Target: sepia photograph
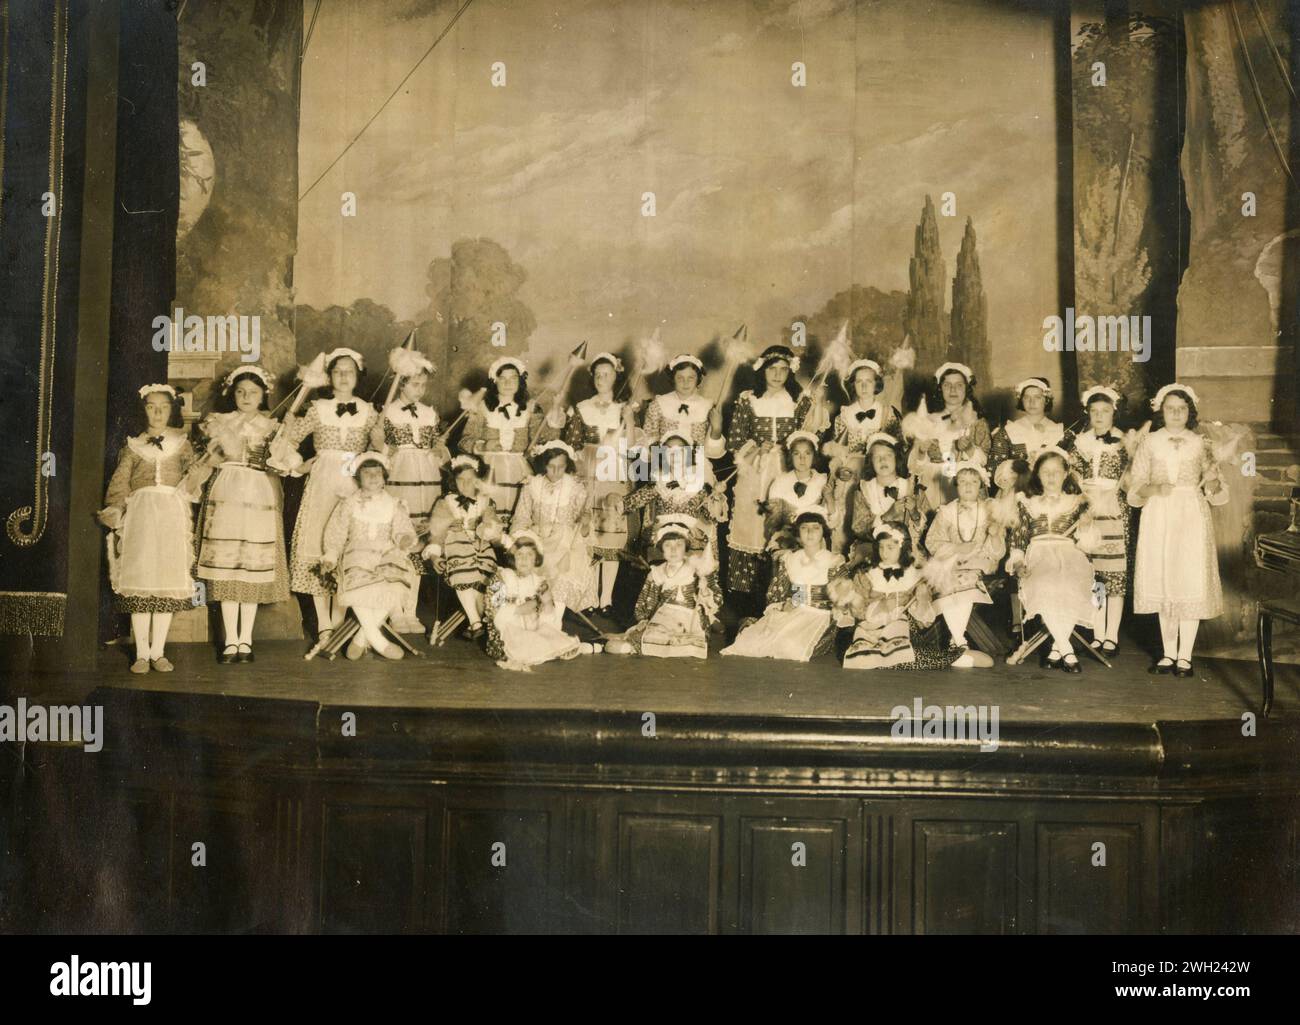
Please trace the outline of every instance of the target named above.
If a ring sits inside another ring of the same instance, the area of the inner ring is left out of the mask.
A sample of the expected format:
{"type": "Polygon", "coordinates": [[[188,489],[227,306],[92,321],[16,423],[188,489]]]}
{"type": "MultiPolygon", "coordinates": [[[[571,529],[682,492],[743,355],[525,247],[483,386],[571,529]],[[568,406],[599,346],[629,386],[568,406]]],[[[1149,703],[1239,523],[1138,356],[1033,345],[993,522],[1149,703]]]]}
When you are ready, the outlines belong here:
{"type": "MultiPolygon", "coordinates": [[[[0,936],[38,938],[463,934],[1216,937],[1213,977],[1149,941],[1136,968],[1102,943],[1087,983],[1108,996],[1251,997],[1245,938],[1300,932],[1300,5],[1279,0],[0,0],[0,521],[0,936]]],[[[45,997],[104,995],[149,1004],[149,980],[63,943],[24,984],[45,997]]]]}

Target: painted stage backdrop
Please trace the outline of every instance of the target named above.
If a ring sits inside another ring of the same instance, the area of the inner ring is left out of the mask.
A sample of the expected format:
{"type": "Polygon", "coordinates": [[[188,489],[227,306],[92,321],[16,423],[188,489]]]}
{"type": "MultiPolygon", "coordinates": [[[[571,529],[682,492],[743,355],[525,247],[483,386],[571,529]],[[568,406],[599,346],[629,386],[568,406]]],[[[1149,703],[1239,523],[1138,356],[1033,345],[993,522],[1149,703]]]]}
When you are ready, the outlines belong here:
{"type": "MultiPolygon", "coordinates": [[[[1255,532],[1285,526],[1294,441],[1294,234],[1288,227],[1290,40],[1281,0],[1262,0],[1245,19],[1224,2],[1111,15],[1028,2],[753,0],[542,3],[522,0],[432,0],[359,0],[346,4],[272,0],[249,6],[190,5],[180,24],[182,172],[176,303],[188,310],[261,316],[261,360],[290,384],[296,365],[337,344],[361,349],[372,368],[362,393],[377,388],[388,348],[408,337],[438,365],[441,410],[454,412],[456,392],[502,353],[523,354],[543,380],[578,342],[624,353],[657,330],[666,351],[696,351],[713,367],[741,322],[755,345],[787,340],[802,322],[813,355],[846,320],[856,353],[882,358],[908,337],[921,373],[950,358],[975,366],[994,421],[1010,416],[1009,387],[1038,373],[1061,389],[1068,421],[1079,387],[1114,383],[1128,399],[1124,424],[1138,426],[1152,391],[1176,377],[1201,390],[1203,423],[1230,463],[1253,452],[1258,474],[1234,476],[1232,506],[1215,514],[1231,611],[1206,631],[1221,649],[1247,653],[1254,598],[1284,585],[1254,569],[1248,547],[1255,532]],[[1044,344],[1044,318],[1071,315],[1150,318],[1148,352],[1050,352],[1044,344]]],[[[229,357],[172,359],[171,373],[202,410],[229,357]]]]}

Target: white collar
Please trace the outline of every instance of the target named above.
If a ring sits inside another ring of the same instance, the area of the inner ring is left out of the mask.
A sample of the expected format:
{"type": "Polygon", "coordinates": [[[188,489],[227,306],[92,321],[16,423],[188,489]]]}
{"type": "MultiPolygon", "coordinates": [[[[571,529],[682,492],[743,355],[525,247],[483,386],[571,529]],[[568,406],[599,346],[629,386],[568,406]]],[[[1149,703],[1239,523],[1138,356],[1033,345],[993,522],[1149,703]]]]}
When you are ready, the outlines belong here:
{"type": "Polygon", "coordinates": [[[753,391],[744,393],[749,396],[749,404],[756,415],[767,417],[785,417],[792,416],[796,405],[795,401],[783,387],[776,390],[770,390],[760,397],[754,395],[753,391]]]}
{"type": "Polygon", "coordinates": [[[1012,443],[1023,444],[1032,449],[1049,447],[1063,436],[1063,426],[1058,422],[1044,418],[1041,422],[1042,430],[1035,429],[1025,418],[1007,422],[1003,427],[1012,443]]]}
{"type": "Polygon", "coordinates": [[[430,406],[422,402],[415,402],[416,411],[413,415],[405,408],[412,403],[403,403],[399,397],[385,408],[385,414],[391,422],[396,423],[406,422],[419,425],[436,424],[438,416],[435,410],[430,406]]]}
{"type": "Polygon", "coordinates": [[[150,462],[155,462],[175,456],[187,440],[186,436],[177,429],[168,427],[162,431],[163,440],[161,448],[149,443],[148,439],[159,435],[150,435],[147,430],[138,436],[129,438],[127,443],[129,448],[138,456],[150,462]]]}

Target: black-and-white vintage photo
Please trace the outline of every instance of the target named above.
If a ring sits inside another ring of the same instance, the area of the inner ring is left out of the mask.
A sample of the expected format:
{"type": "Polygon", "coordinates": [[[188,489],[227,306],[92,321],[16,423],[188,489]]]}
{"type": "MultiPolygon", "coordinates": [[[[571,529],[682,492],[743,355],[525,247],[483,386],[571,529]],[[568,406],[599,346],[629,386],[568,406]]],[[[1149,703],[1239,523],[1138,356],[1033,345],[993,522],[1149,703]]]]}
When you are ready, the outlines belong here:
{"type": "MultiPolygon", "coordinates": [[[[0,498],[0,934],[92,934],[1271,934],[1300,932],[1300,8],[1274,0],[0,0],[0,498]]],[[[55,997],[106,992],[112,972],[70,945],[39,985],[55,997]]],[[[1139,981],[1108,954],[1104,985],[1139,981]]]]}

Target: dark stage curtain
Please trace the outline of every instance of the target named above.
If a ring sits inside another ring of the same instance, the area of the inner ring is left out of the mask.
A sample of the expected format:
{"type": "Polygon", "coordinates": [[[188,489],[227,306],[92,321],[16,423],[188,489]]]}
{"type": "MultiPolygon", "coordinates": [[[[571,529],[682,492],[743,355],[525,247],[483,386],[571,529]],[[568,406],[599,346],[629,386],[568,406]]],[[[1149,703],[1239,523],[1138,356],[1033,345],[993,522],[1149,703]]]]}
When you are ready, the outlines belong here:
{"type": "Polygon", "coordinates": [[[68,509],[71,484],[71,451],[85,128],[87,33],[83,0],[54,0],[48,3],[0,2],[3,69],[0,79],[0,324],[0,493],[5,531],[0,543],[0,634],[61,635],[68,590],[68,509]]]}

